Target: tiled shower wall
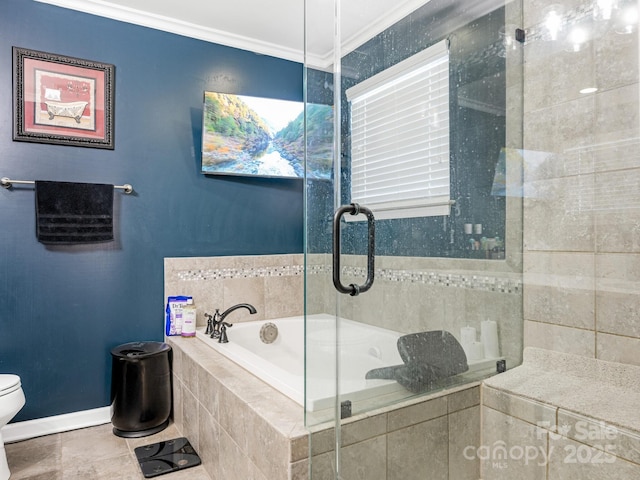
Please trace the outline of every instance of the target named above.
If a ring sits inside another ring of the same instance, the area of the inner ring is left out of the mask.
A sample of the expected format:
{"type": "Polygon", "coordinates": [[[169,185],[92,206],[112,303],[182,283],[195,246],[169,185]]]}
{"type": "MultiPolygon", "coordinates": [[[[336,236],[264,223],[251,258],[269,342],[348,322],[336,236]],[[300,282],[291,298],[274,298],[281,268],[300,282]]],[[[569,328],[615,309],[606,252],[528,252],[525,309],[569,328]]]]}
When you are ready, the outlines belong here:
{"type": "Polygon", "coordinates": [[[594,2],[576,1],[524,0],[524,22],[528,35],[525,47],[524,100],[525,197],[524,202],[524,290],[525,345],[617,362],[640,365],[640,296],[637,291],[640,273],[640,159],[638,77],[638,33],[621,34],[612,22],[595,24],[591,40],[578,52],[568,50],[566,43],[546,41],[540,33],[545,8],[554,3],[561,3],[567,20],[591,14],[594,2]],[[596,85],[598,92],[586,95],[579,93],[580,88],[596,85]]]}
{"type": "Polygon", "coordinates": [[[591,478],[637,478],[640,474],[640,428],[637,421],[637,367],[640,363],[640,297],[637,290],[640,277],[640,194],[638,64],[638,31],[626,34],[613,22],[592,22],[594,2],[579,1],[523,0],[523,22],[527,35],[524,51],[524,106],[523,291],[525,366],[492,378],[483,387],[483,447],[502,446],[507,454],[483,463],[483,478],[502,479],[561,480],[591,478]],[[590,39],[577,50],[564,42],[547,40],[542,19],[553,3],[562,9],[564,35],[571,30],[570,22],[581,19],[590,25],[590,39]],[[516,459],[519,447],[547,455],[545,459],[516,459]],[[598,87],[596,93],[580,94],[581,88],[598,87]],[[526,357],[539,357],[537,362],[527,362],[526,357]],[[580,452],[580,458],[571,458],[571,452],[580,452]]]}

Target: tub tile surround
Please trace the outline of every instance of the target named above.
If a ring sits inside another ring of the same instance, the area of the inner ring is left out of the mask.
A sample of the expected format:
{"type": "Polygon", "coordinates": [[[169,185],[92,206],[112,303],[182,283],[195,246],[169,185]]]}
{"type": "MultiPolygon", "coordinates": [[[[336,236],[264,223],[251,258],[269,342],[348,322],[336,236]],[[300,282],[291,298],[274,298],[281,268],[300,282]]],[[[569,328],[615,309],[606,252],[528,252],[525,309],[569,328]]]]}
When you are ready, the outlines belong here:
{"type": "Polygon", "coordinates": [[[205,313],[213,314],[217,308],[222,311],[238,303],[251,303],[258,312],[253,315],[243,309],[234,312],[228,319],[232,323],[246,321],[261,320],[301,315],[303,311],[304,259],[303,255],[286,255],[164,258],[165,283],[165,301],[168,296],[185,295],[192,296],[197,309],[197,326],[206,326],[205,313]]]}
{"type": "MultiPolygon", "coordinates": [[[[309,478],[309,451],[312,459],[312,478],[328,478],[334,457],[334,431],[332,422],[305,427],[302,407],[196,339],[170,337],[166,339],[173,348],[174,418],[176,425],[190,440],[202,458],[204,467],[213,480],[227,478],[254,478],[260,480],[304,480],[309,478]]],[[[343,466],[355,476],[345,478],[389,479],[414,478],[405,476],[405,469],[426,475],[437,468],[439,478],[446,478],[451,471],[461,480],[476,480],[479,474],[479,462],[463,457],[465,447],[479,443],[480,436],[480,387],[475,383],[425,397],[406,400],[391,407],[381,408],[344,420],[341,430],[343,466]]]]}
{"type": "Polygon", "coordinates": [[[526,348],[522,366],[486,380],[482,387],[483,404],[482,449],[477,454],[483,457],[483,478],[498,479],[522,478],[536,480],[592,479],[611,478],[640,478],[640,419],[637,408],[640,403],[640,367],[626,365],[541,349],[526,348]]]}
{"type": "MultiPolygon", "coordinates": [[[[398,257],[377,257],[376,262],[376,280],[370,292],[362,297],[351,297],[341,304],[341,316],[364,323],[407,333],[445,329],[459,339],[461,327],[474,326],[479,333],[482,320],[495,320],[498,324],[501,354],[506,357],[509,369],[521,363],[523,327],[521,319],[522,305],[522,280],[518,265],[512,265],[507,261],[398,257]]],[[[232,313],[231,322],[274,319],[303,314],[305,256],[295,254],[231,257],[165,258],[165,295],[192,295],[197,308],[198,326],[206,325],[204,314],[227,308],[237,303],[252,303],[259,312],[253,316],[243,309],[232,313]]],[[[332,260],[329,254],[314,254],[307,257],[307,288],[312,294],[307,297],[306,313],[311,314],[335,311],[336,294],[332,281],[332,260]]],[[[365,256],[343,255],[342,283],[362,282],[366,274],[365,256]]]]}
{"type": "MultiPolygon", "coordinates": [[[[302,408],[196,339],[169,337],[167,341],[174,347],[174,420],[202,455],[205,468],[212,478],[307,479],[309,475],[309,454],[311,450],[312,478],[327,478],[335,460],[333,422],[321,423],[322,415],[314,417],[311,438],[304,425],[302,408]]],[[[491,318],[498,320],[501,333],[501,346],[510,366],[520,364],[522,321],[517,321],[521,306],[521,277],[508,261],[457,260],[394,257],[380,257],[377,262],[375,292],[366,299],[355,298],[341,305],[341,315],[362,322],[406,332],[446,329],[458,337],[461,326],[472,325],[480,331],[480,321],[491,318]]],[[[383,479],[406,478],[407,471],[420,478],[436,471],[438,477],[476,480],[479,475],[479,461],[464,457],[465,448],[480,441],[479,389],[476,383],[434,394],[432,399],[405,400],[391,408],[375,409],[345,421],[341,430],[343,466],[352,478],[383,479]]],[[[304,257],[298,254],[236,257],[165,258],[165,295],[192,295],[198,310],[198,325],[204,325],[204,313],[246,302],[255,305],[259,313],[251,316],[242,311],[234,312],[233,322],[281,318],[303,314],[304,257]]],[[[314,292],[308,297],[307,314],[335,311],[336,294],[332,284],[331,256],[319,254],[307,256],[307,288],[314,292]]],[[[344,255],[343,280],[364,276],[362,257],[344,255]]]]}

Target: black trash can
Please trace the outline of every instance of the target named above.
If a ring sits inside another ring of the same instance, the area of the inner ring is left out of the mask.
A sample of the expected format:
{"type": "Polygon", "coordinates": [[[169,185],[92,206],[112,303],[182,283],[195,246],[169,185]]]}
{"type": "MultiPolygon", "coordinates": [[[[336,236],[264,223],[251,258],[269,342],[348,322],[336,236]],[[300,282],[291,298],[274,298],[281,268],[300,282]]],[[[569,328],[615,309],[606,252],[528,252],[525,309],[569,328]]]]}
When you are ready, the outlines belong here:
{"type": "Polygon", "coordinates": [[[142,437],[156,433],[167,427],[171,411],[171,376],[170,357],[171,347],[164,342],[132,342],[112,348],[111,419],[114,435],[129,438],[142,437]]]}

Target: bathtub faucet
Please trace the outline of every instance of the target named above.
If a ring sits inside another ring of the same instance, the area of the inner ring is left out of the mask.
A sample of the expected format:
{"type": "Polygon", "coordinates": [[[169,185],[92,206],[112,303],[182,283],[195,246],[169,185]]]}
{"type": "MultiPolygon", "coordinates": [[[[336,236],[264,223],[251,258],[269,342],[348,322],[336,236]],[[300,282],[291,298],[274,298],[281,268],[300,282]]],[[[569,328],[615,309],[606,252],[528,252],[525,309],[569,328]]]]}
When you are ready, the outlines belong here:
{"type": "Polygon", "coordinates": [[[226,328],[233,325],[225,321],[225,318],[232,312],[240,308],[246,308],[252,314],[256,314],[257,310],[250,304],[245,303],[243,304],[238,304],[231,307],[226,310],[221,314],[217,308],[213,316],[206,314],[205,315],[208,319],[206,334],[210,334],[210,338],[218,338],[218,343],[228,343],[228,340],[226,332],[226,328]]]}

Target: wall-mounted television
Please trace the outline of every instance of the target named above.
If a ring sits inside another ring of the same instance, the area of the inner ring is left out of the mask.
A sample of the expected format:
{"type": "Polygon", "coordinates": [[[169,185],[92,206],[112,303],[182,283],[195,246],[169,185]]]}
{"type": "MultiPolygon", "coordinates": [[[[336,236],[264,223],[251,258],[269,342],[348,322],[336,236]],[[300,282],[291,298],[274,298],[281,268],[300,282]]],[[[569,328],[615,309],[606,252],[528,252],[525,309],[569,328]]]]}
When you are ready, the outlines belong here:
{"type": "MultiPolygon", "coordinates": [[[[202,148],[202,174],[214,174],[293,178],[304,178],[305,163],[304,106],[303,102],[209,92],[204,93],[202,148]]],[[[330,179],[332,174],[333,152],[333,108],[327,105],[307,104],[307,179],[330,179]]]]}

